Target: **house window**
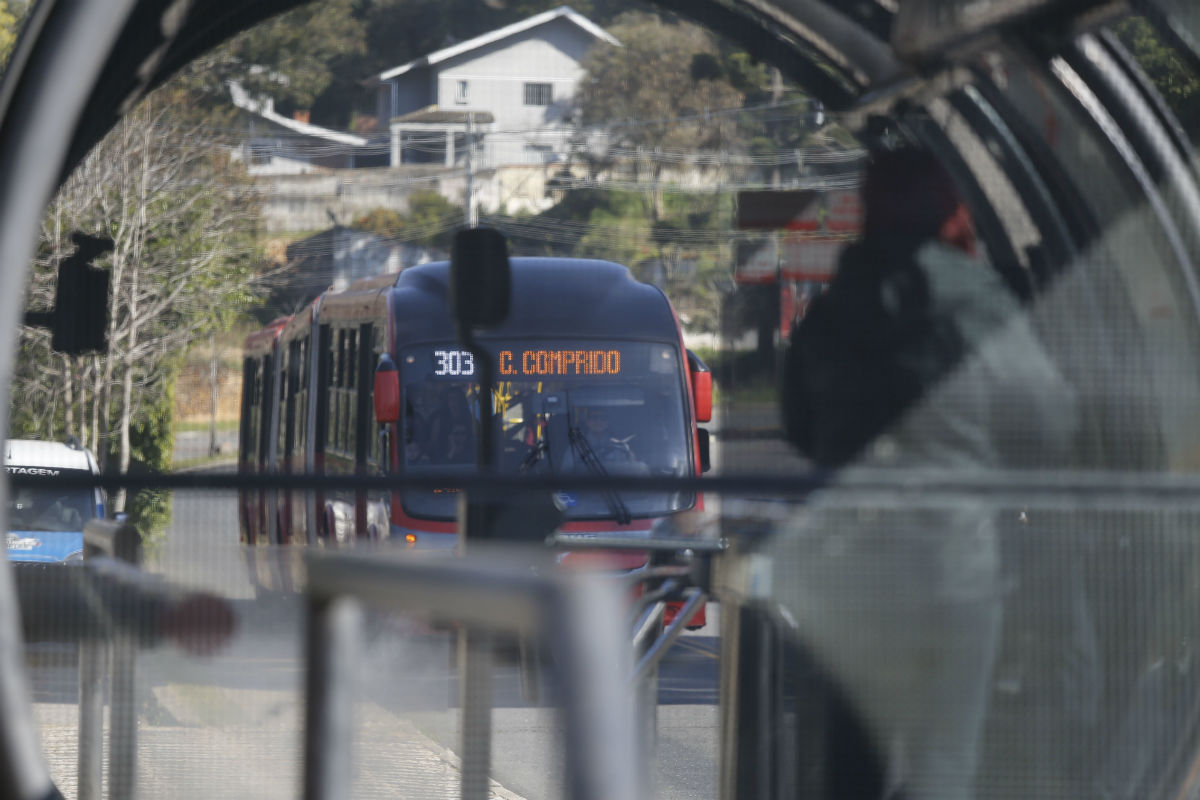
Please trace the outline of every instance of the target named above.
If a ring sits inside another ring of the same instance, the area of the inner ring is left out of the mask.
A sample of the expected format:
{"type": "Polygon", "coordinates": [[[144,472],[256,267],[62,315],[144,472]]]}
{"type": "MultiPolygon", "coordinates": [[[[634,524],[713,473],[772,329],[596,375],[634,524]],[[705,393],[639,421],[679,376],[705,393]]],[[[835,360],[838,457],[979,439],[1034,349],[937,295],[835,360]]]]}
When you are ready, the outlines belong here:
{"type": "Polygon", "coordinates": [[[469,100],[469,82],[465,80],[456,80],[455,96],[454,98],[456,103],[467,103],[469,100]]]}
{"type": "Polygon", "coordinates": [[[524,148],[526,155],[526,161],[529,163],[549,163],[555,160],[555,154],[552,146],[545,144],[526,144],[524,148]]]}
{"type": "Polygon", "coordinates": [[[270,141],[261,139],[257,139],[252,141],[249,145],[248,163],[253,166],[263,166],[271,163],[274,149],[274,143],[270,141]]]}
{"type": "Polygon", "coordinates": [[[548,83],[527,83],[524,85],[525,95],[524,104],[528,106],[549,106],[552,102],[552,85],[548,83]]]}

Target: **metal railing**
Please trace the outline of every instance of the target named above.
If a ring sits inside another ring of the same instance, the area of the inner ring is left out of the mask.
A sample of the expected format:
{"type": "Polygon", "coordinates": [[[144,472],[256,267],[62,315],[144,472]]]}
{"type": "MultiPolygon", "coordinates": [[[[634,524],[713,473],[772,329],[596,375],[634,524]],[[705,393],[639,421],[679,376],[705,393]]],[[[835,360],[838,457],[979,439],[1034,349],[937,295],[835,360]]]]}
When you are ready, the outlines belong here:
{"type": "MultiPolygon", "coordinates": [[[[137,643],[127,630],[115,630],[108,641],[86,637],[80,643],[78,671],[79,676],[78,800],[99,800],[102,796],[102,757],[104,686],[106,666],[110,687],[109,770],[109,796],[116,798],[132,798],[136,795],[137,733],[135,702],[137,643]]],[[[94,520],[85,525],[84,536],[85,569],[104,575],[109,561],[116,559],[125,564],[138,566],[141,559],[140,536],[132,526],[108,520],[94,520]]]]}
{"type": "Polygon", "coordinates": [[[208,594],[188,592],[141,570],[141,538],[136,529],[125,521],[91,520],[84,527],[84,560],[82,565],[37,565],[16,570],[25,634],[31,642],[77,643],[79,704],[77,765],[78,773],[78,800],[100,800],[103,796],[104,708],[107,693],[109,710],[107,797],[128,800],[136,798],[138,753],[136,689],[138,651],[170,638],[189,650],[205,650],[211,643],[229,638],[233,627],[233,613],[225,602],[208,594]],[[204,614],[190,613],[202,607],[204,614]]]}
{"type": "Polygon", "coordinates": [[[632,666],[631,645],[625,617],[626,599],[620,583],[602,575],[568,574],[553,568],[545,553],[508,548],[494,553],[483,550],[456,557],[413,559],[383,552],[313,553],[308,560],[308,621],[304,797],[308,800],[332,800],[350,795],[352,703],[348,702],[348,672],[360,644],[362,606],[388,611],[433,615],[460,628],[463,699],[462,797],[466,800],[486,799],[490,754],[490,675],[489,643],[491,635],[511,635],[546,642],[562,693],[568,797],[583,800],[643,797],[645,792],[639,758],[636,709],[629,681],[632,666]]]}

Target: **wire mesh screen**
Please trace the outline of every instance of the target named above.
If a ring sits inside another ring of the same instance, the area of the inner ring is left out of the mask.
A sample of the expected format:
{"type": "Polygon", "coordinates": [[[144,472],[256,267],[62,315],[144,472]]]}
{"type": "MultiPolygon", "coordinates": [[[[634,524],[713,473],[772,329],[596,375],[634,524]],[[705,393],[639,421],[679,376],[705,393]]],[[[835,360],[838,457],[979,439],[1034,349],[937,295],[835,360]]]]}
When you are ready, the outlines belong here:
{"type": "MultiPolygon", "coordinates": [[[[301,790],[310,761],[305,760],[306,703],[308,582],[301,548],[244,546],[236,542],[237,491],[169,491],[170,522],[158,536],[144,538],[143,568],[92,552],[78,565],[26,565],[18,569],[35,723],[52,778],[66,797],[295,797],[301,790]]],[[[546,636],[474,635],[469,646],[479,654],[468,664],[463,630],[452,615],[405,615],[366,610],[337,654],[345,670],[331,678],[351,715],[344,751],[350,753],[351,794],[356,797],[460,797],[468,764],[490,798],[555,798],[569,796],[564,748],[562,655],[546,636]],[[491,753],[483,768],[471,760],[491,753]]],[[[716,707],[714,622],[704,636],[688,634],[688,646],[664,663],[662,677],[648,686],[645,775],[663,786],[663,797],[713,796],[715,789],[716,707]],[[674,757],[683,756],[696,767],[678,775],[674,757]],[[650,753],[670,754],[665,762],[653,762],[650,753]],[[653,711],[662,698],[662,722],[653,711]]],[[[595,606],[571,621],[582,637],[605,615],[627,616],[620,606],[595,606]]],[[[394,557],[402,546],[375,549],[379,559],[394,557]]],[[[623,694],[639,685],[622,674],[623,694]]],[[[607,579],[625,586],[619,572],[607,579]]]]}
{"type": "Polygon", "coordinates": [[[736,20],[739,39],[621,0],[585,3],[594,20],[548,3],[442,2],[414,23],[404,2],[309,4],[148,94],[76,167],[47,209],[31,271],[11,390],[7,549],[20,593],[34,719],[53,780],[66,797],[318,797],[331,787],[357,797],[534,799],[584,796],[611,743],[633,744],[629,784],[659,798],[907,797],[1191,797],[1200,792],[1200,528],[1200,193],[1195,180],[1197,62],[1163,0],[1154,18],[1126,17],[1121,4],[1026,3],[1020,25],[928,53],[893,53],[892,24],[917,1],[862,3],[712,3],[705,21],[736,20]],[[62,275],[79,267],[111,276],[105,352],[67,355],[52,320],[62,275]],[[457,575],[459,593],[406,595],[387,569],[466,561],[482,542],[532,546],[539,558],[457,575]],[[602,572],[618,601],[566,610],[574,570],[602,572]],[[457,233],[480,222],[504,235],[494,260],[465,258],[457,233]],[[493,280],[512,289],[505,315],[492,300],[457,293],[493,280]],[[630,703],[636,719],[589,740],[589,724],[630,703]],[[595,664],[616,664],[594,696],[571,683],[595,664]],[[810,87],[754,59],[782,53],[810,87]],[[436,597],[439,614],[393,612],[436,597]],[[519,639],[516,621],[551,632],[519,639]],[[314,70],[280,56],[301,51],[314,70]]]}
{"type": "Polygon", "coordinates": [[[843,785],[875,769],[877,782],[920,788],[921,796],[1038,797],[1133,796],[1140,786],[1168,785],[1191,772],[1195,732],[1194,639],[1198,621],[1189,601],[1197,585],[1196,508],[1098,511],[1080,506],[988,507],[986,526],[962,524],[982,514],[951,516],[943,503],[846,495],[818,498],[780,526],[769,548],[770,616],[781,632],[793,663],[786,675],[819,701],[792,699],[787,710],[800,710],[799,741],[786,744],[788,780],[799,781],[806,770],[827,771],[829,785],[843,785]],[[855,752],[862,760],[841,762],[855,752]]]}
{"type": "Polygon", "coordinates": [[[235,535],[212,510],[221,507],[222,495],[178,495],[173,520],[146,564],[145,596],[124,581],[122,568],[136,574],[139,570],[103,560],[82,565],[23,566],[17,573],[23,603],[47,613],[26,613],[27,664],[34,691],[34,714],[53,779],[66,797],[137,796],[148,797],[295,796],[301,783],[303,713],[302,606],[299,596],[260,591],[235,540],[226,560],[191,561],[188,554],[176,560],[168,543],[196,537],[209,542],[208,553],[222,553],[221,539],[235,535]]]}

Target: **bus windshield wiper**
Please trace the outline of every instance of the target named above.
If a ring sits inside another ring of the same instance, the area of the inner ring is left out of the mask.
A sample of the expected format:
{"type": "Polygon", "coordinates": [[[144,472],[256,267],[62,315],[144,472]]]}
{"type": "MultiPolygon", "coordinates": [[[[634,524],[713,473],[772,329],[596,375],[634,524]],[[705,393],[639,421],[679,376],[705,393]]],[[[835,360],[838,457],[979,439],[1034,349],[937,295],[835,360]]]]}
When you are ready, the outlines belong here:
{"type": "MultiPolygon", "coordinates": [[[[594,474],[600,477],[608,477],[608,473],[584,434],[577,426],[573,426],[567,431],[570,444],[581,460],[594,474]]],[[[632,519],[628,508],[617,491],[610,489],[605,489],[601,492],[619,524],[628,525],[632,519]]]]}
{"type": "Polygon", "coordinates": [[[524,458],[518,468],[518,473],[525,473],[531,469],[546,456],[549,451],[548,445],[545,437],[540,438],[531,446],[529,451],[524,458]]]}

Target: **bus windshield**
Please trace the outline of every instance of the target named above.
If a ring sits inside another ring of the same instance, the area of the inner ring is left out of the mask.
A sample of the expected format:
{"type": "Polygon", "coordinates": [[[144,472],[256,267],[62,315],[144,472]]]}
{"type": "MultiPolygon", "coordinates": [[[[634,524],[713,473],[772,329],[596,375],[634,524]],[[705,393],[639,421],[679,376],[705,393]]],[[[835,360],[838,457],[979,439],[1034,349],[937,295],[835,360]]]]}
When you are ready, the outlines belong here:
{"type": "Polygon", "coordinates": [[[9,530],[24,532],[77,532],[82,530],[86,521],[95,517],[96,504],[91,490],[84,488],[65,490],[21,487],[10,495],[8,507],[9,530]]]}
{"type": "MultiPolygon", "coordinates": [[[[498,469],[505,474],[548,475],[625,475],[684,476],[692,474],[682,368],[677,346],[648,342],[558,340],[488,342],[496,368],[496,386],[492,400],[498,423],[496,453],[498,469]]],[[[479,413],[478,371],[471,354],[451,343],[414,346],[402,352],[401,369],[405,402],[402,459],[409,472],[457,471],[474,465],[479,413]]],[[[581,493],[561,490],[554,498],[569,519],[629,519],[664,515],[688,508],[695,502],[693,494],[676,492],[581,493]]],[[[405,494],[405,511],[416,517],[452,518],[455,512],[454,492],[409,490],[405,494]]]]}

